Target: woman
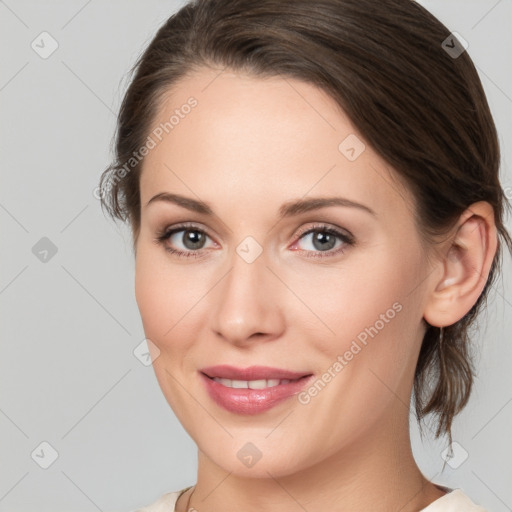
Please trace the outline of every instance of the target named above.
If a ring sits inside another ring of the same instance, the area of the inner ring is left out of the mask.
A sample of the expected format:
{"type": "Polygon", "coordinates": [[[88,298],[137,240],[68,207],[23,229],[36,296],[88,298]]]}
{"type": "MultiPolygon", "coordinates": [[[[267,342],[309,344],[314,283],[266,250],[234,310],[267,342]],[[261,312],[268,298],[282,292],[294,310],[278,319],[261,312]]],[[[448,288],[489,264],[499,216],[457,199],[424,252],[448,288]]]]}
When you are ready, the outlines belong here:
{"type": "Polygon", "coordinates": [[[136,265],[136,297],[158,382],[173,411],[198,446],[197,484],[161,497],[142,511],[267,511],[282,510],[483,511],[460,489],[451,489],[427,480],[414,461],[409,438],[409,414],[414,411],[420,420],[430,413],[439,421],[435,435],[450,434],[452,421],[469,400],[473,375],[468,332],[500,268],[502,240],[512,251],[512,241],[502,222],[506,200],[498,178],[499,149],[496,131],[478,75],[461,41],[421,6],[408,0],[260,0],[201,0],[185,5],[162,26],[138,62],[119,114],[115,160],[101,177],[102,203],[113,217],[130,221],[136,265]]]}

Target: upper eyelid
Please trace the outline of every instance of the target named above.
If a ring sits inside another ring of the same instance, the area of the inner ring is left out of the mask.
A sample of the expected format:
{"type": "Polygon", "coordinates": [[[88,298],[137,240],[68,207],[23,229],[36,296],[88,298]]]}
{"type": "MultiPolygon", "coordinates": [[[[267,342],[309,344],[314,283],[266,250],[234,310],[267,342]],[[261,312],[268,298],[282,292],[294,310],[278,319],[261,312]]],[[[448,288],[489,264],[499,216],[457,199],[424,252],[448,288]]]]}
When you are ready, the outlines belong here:
{"type": "Polygon", "coordinates": [[[166,234],[174,234],[177,232],[189,230],[195,230],[203,232],[208,236],[213,239],[214,238],[210,233],[208,229],[198,224],[192,223],[182,223],[184,224],[179,224],[175,226],[171,226],[164,228],[163,233],[166,234]]]}
{"type": "Polygon", "coordinates": [[[327,230],[331,230],[337,233],[351,239],[355,237],[345,228],[338,227],[330,223],[324,222],[313,223],[313,225],[308,227],[299,229],[297,235],[299,236],[303,235],[312,231],[318,230],[319,231],[323,229],[327,231],[327,230]]]}

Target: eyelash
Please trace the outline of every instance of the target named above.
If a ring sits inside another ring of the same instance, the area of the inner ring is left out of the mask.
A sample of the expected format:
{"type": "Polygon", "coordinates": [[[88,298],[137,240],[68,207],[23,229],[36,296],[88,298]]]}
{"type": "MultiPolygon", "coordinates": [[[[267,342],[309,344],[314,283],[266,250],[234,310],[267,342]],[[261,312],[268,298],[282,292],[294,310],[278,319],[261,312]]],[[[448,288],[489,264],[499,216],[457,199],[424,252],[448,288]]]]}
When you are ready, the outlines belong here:
{"type": "MultiPolygon", "coordinates": [[[[206,231],[191,223],[184,223],[170,229],[166,228],[157,232],[154,243],[164,246],[164,249],[168,252],[179,257],[192,258],[198,258],[203,256],[202,249],[185,251],[174,249],[164,244],[173,234],[182,231],[195,231],[210,237],[206,231]]],[[[298,235],[298,240],[311,233],[320,232],[326,233],[335,236],[342,240],[347,246],[355,246],[355,241],[353,237],[334,228],[325,224],[320,223],[314,225],[298,235]]],[[[332,249],[328,251],[315,251],[299,250],[299,252],[314,253],[313,255],[307,255],[308,258],[324,258],[331,257],[344,253],[345,249],[342,245],[336,249],[332,249]]]]}

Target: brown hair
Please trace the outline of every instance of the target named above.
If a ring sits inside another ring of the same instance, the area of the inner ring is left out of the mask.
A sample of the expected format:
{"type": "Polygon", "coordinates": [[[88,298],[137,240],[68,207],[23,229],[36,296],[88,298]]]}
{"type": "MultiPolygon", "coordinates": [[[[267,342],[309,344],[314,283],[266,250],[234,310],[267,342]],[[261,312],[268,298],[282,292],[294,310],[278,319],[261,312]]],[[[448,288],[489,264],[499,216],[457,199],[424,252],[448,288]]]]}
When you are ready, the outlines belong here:
{"type": "Polygon", "coordinates": [[[456,323],[443,328],[443,340],[440,328],[427,325],[416,369],[414,383],[415,408],[418,421],[431,412],[439,418],[435,437],[447,432],[451,443],[452,418],[467,404],[472,387],[474,371],[469,349],[469,329],[474,323],[501,264],[502,238],[512,253],[512,241],[504,225],[504,206],[510,207],[499,181],[500,151],[496,130],[479,76],[468,54],[446,27],[423,7],[411,0],[208,0],[198,0],[185,5],[165,22],[131,70],[135,73],[121,105],[116,132],[115,160],[102,174],[99,187],[101,203],[113,218],[131,221],[134,249],[140,226],[140,199],[139,180],[143,158],[126,170],[126,164],[145,143],[165,93],[189,73],[202,67],[223,67],[257,76],[285,76],[308,82],[326,91],[343,110],[366,140],[395,171],[400,180],[412,191],[416,201],[414,214],[418,230],[427,249],[434,248],[439,236],[448,233],[463,211],[476,201],[487,201],[493,206],[498,235],[498,248],[484,290],[470,311],[456,323]]]}

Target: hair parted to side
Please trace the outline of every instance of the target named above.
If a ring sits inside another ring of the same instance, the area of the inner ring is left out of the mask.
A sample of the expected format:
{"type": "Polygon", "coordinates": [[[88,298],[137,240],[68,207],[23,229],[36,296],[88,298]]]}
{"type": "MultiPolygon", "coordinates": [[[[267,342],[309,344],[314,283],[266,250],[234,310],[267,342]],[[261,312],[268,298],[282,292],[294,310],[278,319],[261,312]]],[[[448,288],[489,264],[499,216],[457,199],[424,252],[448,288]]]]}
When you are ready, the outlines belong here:
{"type": "Polygon", "coordinates": [[[424,8],[412,0],[314,0],[197,0],[187,4],[165,22],[133,67],[134,75],[121,105],[115,137],[115,161],[103,172],[99,185],[101,204],[113,218],[131,222],[134,251],[140,227],[140,196],[139,181],[143,159],[128,172],[119,172],[146,141],[164,95],[189,73],[204,67],[223,68],[249,73],[253,76],[294,78],[316,85],[331,96],[374,150],[392,167],[400,181],[410,189],[415,199],[415,221],[428,254],[455,223],[462,212],[474,202],[487,201],[493,206],[498,236],[498,247],[485,288],[472,309],[458,323],[442,328],[427,325],[415,373],[414,388],[415,411],[419,422],[430,412],[439,419],[435,437],[447,433],[451,444],[451,422],[467,403],[472,388],[474,372],[469,343],[469,333],[501,266],[502,240],[512,253],[512,240],[504,225],[505,206],[510,207],[499,180],[500,152],[496,129],[479,76],[467,51],[454,58],[441,46],[451,32],[424,8]]]}

